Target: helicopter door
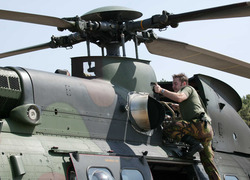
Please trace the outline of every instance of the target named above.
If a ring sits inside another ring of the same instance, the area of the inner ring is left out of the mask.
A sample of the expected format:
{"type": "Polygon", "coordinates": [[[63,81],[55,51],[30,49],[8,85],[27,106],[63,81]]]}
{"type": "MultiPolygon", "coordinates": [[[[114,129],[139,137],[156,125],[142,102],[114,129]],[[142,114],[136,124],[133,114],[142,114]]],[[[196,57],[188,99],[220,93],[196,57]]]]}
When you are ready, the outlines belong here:
{"type": "Polygon", "coordinates": [[[152,180],[150,169],[147,162],[144,157],[135,157],[137,156],[130,157],[120,156],[98,155],[81,154],[75,153],[70,153],[70,155],[74,168],[77,179],[100,180],[100,179],[105,180],[152,180]]]}

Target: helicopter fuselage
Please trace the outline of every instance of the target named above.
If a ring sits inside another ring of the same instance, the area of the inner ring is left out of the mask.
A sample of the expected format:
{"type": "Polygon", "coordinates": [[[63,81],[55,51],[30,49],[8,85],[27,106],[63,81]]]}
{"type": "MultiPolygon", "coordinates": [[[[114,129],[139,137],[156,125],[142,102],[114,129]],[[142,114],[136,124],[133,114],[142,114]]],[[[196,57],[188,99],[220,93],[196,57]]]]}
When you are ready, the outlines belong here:
{"type": "MultiPolygon", "coordinates": [[[[160,125],[166,115],[159,101],[163,99],[152,92],[152,82],[156,82],[156,77],[148,61],[128,58],[110,57],[78,57],[72,59],[72,76],[21,68],[6,67],[0,69],[1,85],[1,121],[0,148],[2,153],[0,174],[1,178],[32,179],[68,179],[76,176],[85,179],[98,170],[102,175],[109,173],[116,179],[134,176],[139,178],[150,179],[161,179],[167,175],[172,178],[197,177],[202,178],[206,176],[198,159],[193,160],[180,158],[181,150],[185,145],[170,143],[163,143],[160,125]],[[86,72],[86,62],[89,67],[86,72]],[[125,173],[120,176],[120,172],[125,173]]],[[[230,111],[235,111],[230,104],[220,98],[220,102],[225,104],[225,108],[213,108],[217,102],[213,93],[219,93],[209,82],[218,82],[213,78],[201,75],[196,75],[195,84],[202,93],[212,117],[216,135],[214,141],[215,150],[232,153],[236,151],[247,155],[249,142],[242,142],[246,146],[234,147],[228,145],[228,141],[224,142],[221,127],[226,126],[222,116],[228,107],[230,111]]],[[[249,158],[236,155],[228,155],[217,151],[215,156],[220,172],[227,174],[228,170],[220,160],[231,158],[232,167],[241,168],[236,162],[244,162],[249,164],[249,158]]],[[[240,143],[242,131],[232,131],[239,138],[233,143],[240,143]]],[[[248,169],[244,168],[238,175],[244,178],[248,169]]],[[[223,130],[223,135],[231,132],[223,130]]]]}

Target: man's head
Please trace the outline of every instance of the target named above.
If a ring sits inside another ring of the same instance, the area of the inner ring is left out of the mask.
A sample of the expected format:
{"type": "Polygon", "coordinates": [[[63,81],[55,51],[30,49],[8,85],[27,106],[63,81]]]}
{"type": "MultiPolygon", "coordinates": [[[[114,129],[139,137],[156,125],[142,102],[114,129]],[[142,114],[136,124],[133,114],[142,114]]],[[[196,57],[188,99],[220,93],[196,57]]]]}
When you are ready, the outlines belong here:
{"type": "Polygon", "coordinates": [[[171,77],[173,77],[173,82],[172,87],[174,91],[174,92],[178,92],[181,88],[187,85],[188,85],[188,80],[187,76],[183,73],[179,73],[181,74],[175,74],[171,77]]]}

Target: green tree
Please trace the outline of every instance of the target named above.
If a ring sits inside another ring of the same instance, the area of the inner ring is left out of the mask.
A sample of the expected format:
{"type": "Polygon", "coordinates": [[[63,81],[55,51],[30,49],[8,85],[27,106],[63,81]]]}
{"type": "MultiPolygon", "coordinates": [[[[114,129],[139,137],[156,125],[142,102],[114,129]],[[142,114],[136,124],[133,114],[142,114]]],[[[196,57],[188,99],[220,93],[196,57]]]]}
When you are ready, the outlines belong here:
{"type": "Polygon", "coordinates": [[[242,101],[242,107],[240,111],[239,110],[239,114],[242,118],[247,124],[250,128],[250,94],[249,94],[245,96],[243,96],[242,101]]]}

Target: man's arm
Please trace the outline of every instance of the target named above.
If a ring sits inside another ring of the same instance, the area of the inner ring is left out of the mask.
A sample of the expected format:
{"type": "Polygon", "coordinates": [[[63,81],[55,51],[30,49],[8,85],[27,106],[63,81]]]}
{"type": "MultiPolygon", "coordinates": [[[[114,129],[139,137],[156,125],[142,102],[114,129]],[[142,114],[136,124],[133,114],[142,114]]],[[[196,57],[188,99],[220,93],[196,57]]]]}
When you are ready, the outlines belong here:
{"type": "Polygon", "coordinates": [[[155,92],[158,93],[159,93],[168,98],[174,101],[179,103],[187,99],[187,98],[186,94],[181,92],[179,93],[169,91],[166,89],[161,88],[157,83],[154,87],[155,92]]]}

